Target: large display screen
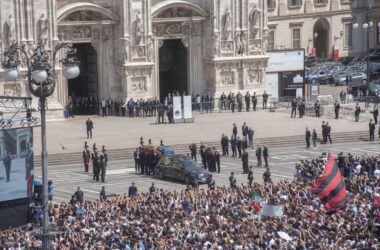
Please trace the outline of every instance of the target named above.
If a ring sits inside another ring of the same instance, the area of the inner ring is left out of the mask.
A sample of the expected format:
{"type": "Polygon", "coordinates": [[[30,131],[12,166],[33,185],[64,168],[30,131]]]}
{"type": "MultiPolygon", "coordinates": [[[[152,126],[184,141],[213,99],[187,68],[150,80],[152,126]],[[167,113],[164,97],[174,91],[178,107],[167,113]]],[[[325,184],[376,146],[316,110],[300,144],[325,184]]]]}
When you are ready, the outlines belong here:
{"type": "Polygon", "coordinates": [[[0,131],[0,202],[24,198],[28,197],[32,195],[32,187],[34,170],[33,159],[33,128],[17,128],[15,129],[4,130],[0,131]]]}

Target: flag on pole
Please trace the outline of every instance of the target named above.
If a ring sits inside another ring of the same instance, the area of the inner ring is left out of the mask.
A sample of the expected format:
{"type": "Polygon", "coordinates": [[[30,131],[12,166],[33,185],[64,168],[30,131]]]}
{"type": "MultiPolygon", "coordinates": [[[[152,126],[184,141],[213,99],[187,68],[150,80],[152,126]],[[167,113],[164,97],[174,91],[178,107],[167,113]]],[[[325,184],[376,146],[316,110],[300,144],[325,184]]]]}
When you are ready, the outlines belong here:
{"type": "Polygon", "coordinates": [[[327,165],[322,176],[317,179],[313,186],[311,190],[323,203],[326,210],[329,211],[334,211],[338,210],[343,207],[344,207],[345,203],[346,195],[346,191],[345,184],[339,169],[331,153],[328,157],[327,165]]]}

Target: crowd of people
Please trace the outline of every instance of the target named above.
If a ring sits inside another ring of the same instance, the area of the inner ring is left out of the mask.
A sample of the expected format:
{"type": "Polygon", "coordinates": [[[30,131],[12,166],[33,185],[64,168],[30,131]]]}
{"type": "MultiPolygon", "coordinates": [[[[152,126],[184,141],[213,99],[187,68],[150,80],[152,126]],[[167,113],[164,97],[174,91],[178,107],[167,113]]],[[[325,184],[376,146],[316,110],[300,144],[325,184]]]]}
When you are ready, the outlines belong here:
{"type": "MultiPolygon", "coordinates": [[[[380,196],[380,155],[358,157],[340,154],[336,159],[344,177],[347,193],[345,207],[336,213],[326,212],[322,202],[311,193],[310,188],[326,166],[323,157],[309,161],[305,160],[296,165],[296,172],[294,181],[283,180],[275,184],[270,183],[262,184],[254,183],[250,186],[243,184],[227,187],[223,186],[207,190],[189,187],[185,190],[170,192],[157,188],[147,193],[138,192],[136,187],[127,194],[104,198],[91,202],[81,199],[68,203],[52,204],[49,209],[50,219],[57,229],[56,235],[51,238],[51,249],[208,249],[361,249],[378,249],[380,233],[380,211],[379,204],[374,202],[376,196],[380,196]],[[260,212],[262,204],[283,204],[284,213],[281,217],[262,216],[260,212]]],[[[34,232],[32,223],[24,227],[0,232],[0,248],[20,248],[35,249],[41,246],[41,240],[34,232]]]]}

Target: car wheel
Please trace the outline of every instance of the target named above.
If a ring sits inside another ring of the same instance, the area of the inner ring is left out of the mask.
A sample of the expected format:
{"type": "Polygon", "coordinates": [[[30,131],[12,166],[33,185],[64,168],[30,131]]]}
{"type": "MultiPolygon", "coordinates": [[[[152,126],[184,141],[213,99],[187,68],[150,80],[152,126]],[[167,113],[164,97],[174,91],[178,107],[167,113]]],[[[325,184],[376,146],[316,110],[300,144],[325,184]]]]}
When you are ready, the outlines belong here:
{"type": "Polygon", "coordinates": [[[165,178],[165,176],[162,170],[161,170],[159,174],[160,178],[160,179],[164,180],[165,178]]]}

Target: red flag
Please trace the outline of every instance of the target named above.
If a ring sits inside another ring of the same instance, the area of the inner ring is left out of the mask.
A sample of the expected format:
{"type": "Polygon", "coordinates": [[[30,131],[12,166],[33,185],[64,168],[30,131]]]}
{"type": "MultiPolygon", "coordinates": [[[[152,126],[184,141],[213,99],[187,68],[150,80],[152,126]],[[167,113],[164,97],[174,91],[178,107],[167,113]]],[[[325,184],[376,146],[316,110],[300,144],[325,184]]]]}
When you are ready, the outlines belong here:
{"type": "Polygon", "coordinates": [[[327,165],[324,172],[322,176],[317,179],[313,186],[311,190],[324,204],[326,210],[329,211],[338,210],[343,207],[344,207],[345,203],[346,195],[346,190],[344,181],[342,177],[339,169],[335,161],[333,156],[329,153],[327,165]]]}

